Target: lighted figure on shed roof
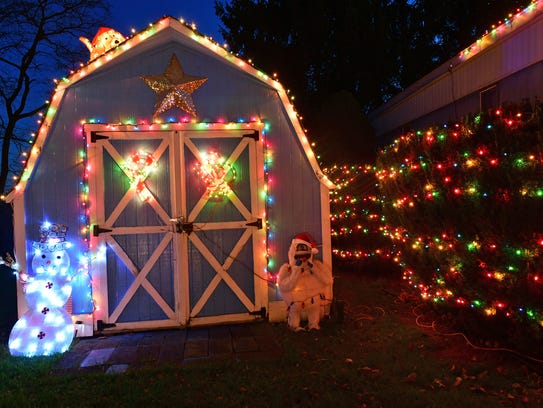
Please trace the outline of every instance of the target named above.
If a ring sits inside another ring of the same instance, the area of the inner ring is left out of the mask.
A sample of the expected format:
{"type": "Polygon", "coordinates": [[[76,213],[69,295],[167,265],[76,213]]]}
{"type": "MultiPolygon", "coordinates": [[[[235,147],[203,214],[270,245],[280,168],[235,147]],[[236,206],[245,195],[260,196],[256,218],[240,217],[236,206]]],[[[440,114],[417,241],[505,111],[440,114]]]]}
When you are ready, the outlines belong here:
{"type": "Polygon", "coordinates": [[[110,50],[114,48],[126,40],[126,38],[120,33],[108,27],[101,27],[91,42],[86,37],[79,37],[80,41],[84,43],[90,52],[90,61],[100,56],[110,50]]]}

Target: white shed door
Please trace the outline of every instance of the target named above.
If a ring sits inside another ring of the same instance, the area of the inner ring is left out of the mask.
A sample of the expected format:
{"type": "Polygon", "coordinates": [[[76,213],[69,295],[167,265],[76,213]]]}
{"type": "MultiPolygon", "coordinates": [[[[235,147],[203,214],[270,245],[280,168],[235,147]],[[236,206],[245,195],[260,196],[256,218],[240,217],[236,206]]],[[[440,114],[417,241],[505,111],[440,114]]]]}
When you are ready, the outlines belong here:
{"type": "Polygon", "coordinates": [[[232,130],[179,125],[179,130],[157,131],[136,131],[116,130],[89,124],[85,127],[89,148],[89,163],[94,175],[89,181],[89,198],[96,204],[91,207],[92,238],[91,245],[96,253],[105,255],[102,261],[96,255],[93,265],[93,296],[96,303],[95,320],[99,329],[139,329],[252,320],[267,303],[267,287],[264,282],[265,256],[265,234],[263,226],[263,203],[258,194],[263,180],[262,142],[258,140],[259,129],[232,130]]]}

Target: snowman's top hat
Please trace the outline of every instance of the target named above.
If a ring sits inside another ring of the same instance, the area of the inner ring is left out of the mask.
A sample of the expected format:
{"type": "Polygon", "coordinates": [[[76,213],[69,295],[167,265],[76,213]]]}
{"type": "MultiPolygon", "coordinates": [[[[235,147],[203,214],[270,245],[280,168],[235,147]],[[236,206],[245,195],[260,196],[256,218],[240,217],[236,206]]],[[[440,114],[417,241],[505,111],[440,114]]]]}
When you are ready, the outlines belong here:
{"type": "Polygon", "coordinates": [[[68,228],[66,225],[61,224],[57,224],[45,223],[40,228],[40,242],[43,243],[57,244],[55,243],[65,242],[66,239],[66,235],[68,228]]]}

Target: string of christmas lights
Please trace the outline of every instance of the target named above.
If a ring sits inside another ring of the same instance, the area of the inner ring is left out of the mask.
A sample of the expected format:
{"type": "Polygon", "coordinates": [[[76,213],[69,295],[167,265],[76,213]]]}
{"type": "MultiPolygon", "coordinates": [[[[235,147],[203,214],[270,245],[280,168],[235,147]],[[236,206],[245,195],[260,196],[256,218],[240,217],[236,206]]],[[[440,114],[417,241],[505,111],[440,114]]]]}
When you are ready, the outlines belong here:
{"type": "Polygon", "coordinates": [[[475,309],[488,316],[502,315],[518,321],[543,325],[542,303],[543,285],[543,222],[539,216],[543,194],[543,140],[540,131],[543,124],[542,104],[522,103],[472,117],[462,123],[410,133],[400,138],[381,152],[375,173],[380,185],[386,222],[383,230],[401,253],[399,264],[404,268],[404,279],[425,298],[440,303],[475,309]]]}
{"type": "Polygon", "coordinates": [[[461,52],[458,57],[461,61],[469,59],[484,49],[493,44],[504,35],[508,33],[513,29],[516,29],[521,26],[533,16],[538,11],[540,11],[543,6],[543,2],[540,0],[532,0],[530,4],[523,9],[517,8],[514,12],[510,13],[505,17],[503,19],[492,25],[490,30],[486,30],[485,34],[476,41],[461,52]]]}
{"type": "Polygon", "coordinates": [[[332,252],[336,263],[342,266],[346,264],[362,266],[360,263],[371,258],[394,259],[395,251],[387,239],[387,235],[383,233],[383,227],[381,211],[381,201],[377,195],[377,185],[372,166],[366,165],[337,165],[337,164],[323,170],[330,180],[336,185],[336,189],[330,192],[331,220],[332,252]]]}

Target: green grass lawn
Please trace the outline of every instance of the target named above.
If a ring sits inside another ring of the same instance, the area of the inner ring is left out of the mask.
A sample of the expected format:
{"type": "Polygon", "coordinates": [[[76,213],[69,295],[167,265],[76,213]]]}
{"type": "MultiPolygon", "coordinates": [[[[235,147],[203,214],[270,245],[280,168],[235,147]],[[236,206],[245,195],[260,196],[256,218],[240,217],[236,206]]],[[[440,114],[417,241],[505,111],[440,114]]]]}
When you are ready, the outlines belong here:
{"type": "Polygon", "coordinates": [[[485,351],[468,346],[462,336],[441,334],[431,327],[430,315],[417,317],[413,311],[415,303],[402,295],[401,282],[396,278],[350,273],[338,273],[334,284],[335,298],[345,303],[345,317],[343,322],[332,320],[324,322],[320,332],[292,333],[282,324],[273,325],[273,331],[284,350],[283,356],[267,360],[236,362],[232,361],[195,363],[181,366],[172,365],[128,371],[122,374],[52,375],[51,370],[59,356],[31,359],[10,357],[4,340],[0,355],[0,406],[12,407],[134,407],[138,406],[253,407],[457,407],[543,406],[543,365],[506,351],[485,351]]]}

